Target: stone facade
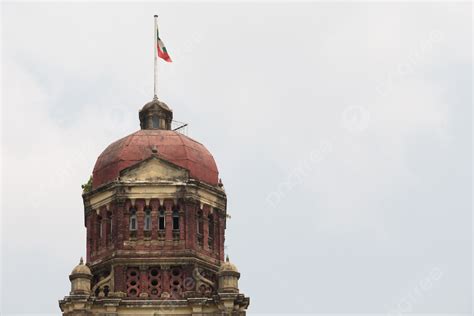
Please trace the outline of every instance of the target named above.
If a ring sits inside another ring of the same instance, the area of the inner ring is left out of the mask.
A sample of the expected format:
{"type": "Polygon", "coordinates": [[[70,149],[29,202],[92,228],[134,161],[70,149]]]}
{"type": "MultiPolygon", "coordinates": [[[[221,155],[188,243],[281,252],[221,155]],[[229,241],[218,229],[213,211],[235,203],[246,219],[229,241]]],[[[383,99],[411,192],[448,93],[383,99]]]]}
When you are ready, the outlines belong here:
{"type": "MultiPolygon", "coordinates": [[[[194,163],[186,163],[180,150],[185,142],[182,134],[170,139],[176,132],[170,131],[172,114],[170,109],[160,101],[154,100],[146,105],[140,112],[141,127],[144,132],[135,140],[139,146],[127,148],[129,152],[106,149],[97,162],[93,173],[102,179],[91,190],[83,194],[85,224],[87,231],[87,265],[82,263],[74,269],[70,276],[72,284],[70,295],[59,302],[64,316],[83,315],[244,315],[250,300],[238,291],[238,280],[240,275],[234,265],[224,259],[224,247],[227,212],[226,194],[220,181],[216,184],[212,174],[203,172],[215,163],[206,150],[192,143],[187,146],[195,150],[196,159],[184,148],[186,156],[194,163]],[[166,135],[167,146],[177,153],[168,150],[165,155],[160,153],[166,135]],[[153,114],[157,116],[162,123],[153,124],[153,114]],[[124,166],[114,162],[126,160],[131,161],[124,166]],[[149,130],[153,130],[153,137],[147,134],[149,130]]],[[[217,173],[217,169],[208,171],[217,173]]]]}

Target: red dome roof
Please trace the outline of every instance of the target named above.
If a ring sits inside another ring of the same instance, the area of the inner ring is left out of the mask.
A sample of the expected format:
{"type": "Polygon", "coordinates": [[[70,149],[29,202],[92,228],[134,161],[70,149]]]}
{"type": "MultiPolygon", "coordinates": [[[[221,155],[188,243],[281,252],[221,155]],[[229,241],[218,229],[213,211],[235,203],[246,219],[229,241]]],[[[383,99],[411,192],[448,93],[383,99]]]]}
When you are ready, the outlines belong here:
{"type": "Polygon", "coordinates": [[[106,148],[98,158],[93,171],[93,189],[97,188],[116,179],[119,175],[120,171],[150,157],[152,153],[152,149],[155,145],[158,152],[158,156],[163,159],[189,170],[190,177],[207,183],[213,185],[217,185],[218,181],[218,172],[216,164],[213,157],[207,149],[201,144],[186,136],[171,130],[140,130],[113,143],[106,148]]]}

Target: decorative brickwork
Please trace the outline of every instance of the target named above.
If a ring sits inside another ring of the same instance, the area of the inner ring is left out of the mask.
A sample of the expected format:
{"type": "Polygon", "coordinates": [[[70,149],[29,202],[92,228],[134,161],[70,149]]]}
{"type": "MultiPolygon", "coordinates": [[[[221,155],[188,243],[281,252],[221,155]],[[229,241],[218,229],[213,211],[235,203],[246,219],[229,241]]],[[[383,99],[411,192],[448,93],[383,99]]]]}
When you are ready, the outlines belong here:
{"type": "Polygon", "coordinates": [[[140,276],[139,269],[137,268],[128,268],[127,271],[127,295],[128,297],[137,298],[140,294],[141,293],[140,288],[140,276]]]}
{"type": "Polygon", "coordinates": [[[154,267],[149,269],[148,279],[149,281],[148,290],[149,294],[152,299],[156,299],[160,298],[162,293],[163,293],[163,274],[160,270],[159,268],[154,267]]]}
{"type": "Polygon", "coordinates": [[[223,260],[223,252],[220,251],[223,238],[223,229],[219,229],[218,224],[214,219],[219,211],[214,210],[212,215],[204,215],[209,213],[209,208],[205,206],[203,211],[195,204],[185,203],[174,205],[172,200],[164,200],[165,210],[159,207],[159,199],[155,199],[151,207],[146,205],[144,200],[136,200],[133,204],[131,200],[127,200],[124,204],[123,208],[112,202],[107,209],[103,208],[98,212],[103,215],[97,215],[97,211],[93,210],[86,215],[87,239],[87,258],[91,263],[107,258],[117,250],[121,249],[178,251],[192,250],[217,260],[223,260]],[[164,214],[164,229],[160,229],[160,214],[164,214]],[[149,228],[146,227],[147,210],[150,210],[149,228]],[[213,228],[208,228],[210,223],[213,228]]]}

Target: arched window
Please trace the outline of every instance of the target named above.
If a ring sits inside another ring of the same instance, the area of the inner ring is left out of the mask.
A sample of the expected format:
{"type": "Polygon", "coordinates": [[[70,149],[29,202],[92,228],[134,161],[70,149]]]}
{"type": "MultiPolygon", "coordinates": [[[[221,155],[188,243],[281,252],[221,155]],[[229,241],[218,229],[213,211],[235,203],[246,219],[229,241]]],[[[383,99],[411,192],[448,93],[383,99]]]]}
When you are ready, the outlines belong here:
{"type": "Polygon", "coordinates": [[[208,217],[209,227],[209,238],[214,238],[214,217],[211,213],[208,217]]]}
{"type": "Polygon", "coordinates": [[[174,209],[172,214],[173,224],[173,230],[178,230],[180,229],[179,224],[180,219],[179,212],[177,209],[174,209]]]}
{"type": "Polygon", "coordinates": [[[151,212],[150,208],[146,208],[145,211],[144,226],[144,230],[146,231],[150,231],[151,229],[151,212]]]}
{"type": "Polygon", "coordinates": [[[159,230],[165,230],[165,212],[163,208],[161,207],[160,206],[159,213],[159,224],[158,226],[159,230]]]}
{"type": "Polygon", "coordinates": [[[203,234],[203,214],[202,210],[200,210],[198,211],[197,226],[197,233],[199,234],[203,234]]]}
{"type": "Polygon", "coordinates": [[[208,239],[208,245],[210,249],[213,249],[214,243],[214,217],[211,213],[208,217],[208,223],[209,227],[208,232],[209,230],[208,239]]]}
{"type": "Polygon", "coordinates": [[[158,114],[157,116],[156,114],[152,116],[152,120],[153,128],[159,128],[159,119],[158,114]]]}
{"type": "Polygon", "coordinates": [[[202,210],[199,210],[197,216],[197,238],[198,246],[203,247],[203,214],[202,210]]]}
{"type": "Polygon", "coordinates": [[[136,210],[135,208],[131,208],[130,211],[130,231],[136,231],[137,229],[137,219],[136,210]]]}
{"type": "Polygon", "coordinates": [[[112,241],[113,226],[112,217],[112,212],[108,211],[110,212],[107,212],[107,223],[108,225],[106,233],[107,234],[107,238],[108,242],[112,241]]]}
{"type": "Polygon", "coordinates": [[[98,227],[98,234],[100,239],[102,239],[103,233],[102,217],[100,216],[98,216],[97,221],[98,219],[97,223],[98,227]]]}

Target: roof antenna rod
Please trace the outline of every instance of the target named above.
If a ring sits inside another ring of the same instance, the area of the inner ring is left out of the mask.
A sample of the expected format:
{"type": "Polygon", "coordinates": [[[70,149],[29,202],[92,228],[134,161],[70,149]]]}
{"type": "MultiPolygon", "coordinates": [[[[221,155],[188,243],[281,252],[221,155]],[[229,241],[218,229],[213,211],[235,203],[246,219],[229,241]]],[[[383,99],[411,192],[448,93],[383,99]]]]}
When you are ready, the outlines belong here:
{"type": "Polygon", "coordinates": [[[157,21],[158,15],[154,15],[154,61],[154,95],[153,99],[156,100],[158,100],[157,93],[157,58],[158,52],[157,50],[158,38],[157,21]]]}
{"type": "Polygon", "coordinates": [[[174,129],[172,126],[172,130],[187,136],[187,128],[188,124],[186,123],[174,120],[172,122],[174,126],[174,129]]]}

